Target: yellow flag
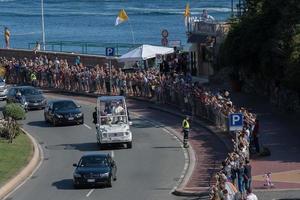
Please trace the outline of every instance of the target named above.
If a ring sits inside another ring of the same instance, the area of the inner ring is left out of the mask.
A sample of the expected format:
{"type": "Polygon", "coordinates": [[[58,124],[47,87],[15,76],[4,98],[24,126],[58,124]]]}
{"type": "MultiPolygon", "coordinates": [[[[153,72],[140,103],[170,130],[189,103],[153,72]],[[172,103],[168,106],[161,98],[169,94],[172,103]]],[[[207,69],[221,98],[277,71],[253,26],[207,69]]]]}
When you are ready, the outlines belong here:
{"type": "Polygon", "coordinates": [[[189,20],[191,14],[190,11],[190,6],[188,2],[186,5],[186,6],[184,14],[185,18],[185,26],[188,26],[189,20]]]}
{"type": "Polygon", "coordinates": [[[115,26],[116,26],[128,20],[128,17],[124,9],[121,9],[116,19],[115,26]]]}
{"type": "Polygon", "coordinates": [[[190,13],[191,15],[190,11],[190,7],[188,2],[186,5],[186,6],[184,14],[185,17],[190,17],[190,13]]]}

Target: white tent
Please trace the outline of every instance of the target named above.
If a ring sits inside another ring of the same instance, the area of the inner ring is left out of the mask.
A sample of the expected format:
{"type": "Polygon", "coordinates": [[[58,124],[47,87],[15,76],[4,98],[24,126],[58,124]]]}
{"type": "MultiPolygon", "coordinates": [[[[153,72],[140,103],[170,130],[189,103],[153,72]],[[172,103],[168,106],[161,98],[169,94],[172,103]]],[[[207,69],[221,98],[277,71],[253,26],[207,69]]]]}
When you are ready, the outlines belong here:
{"type": "Polygon", "coordinates": [[[166,55],[174,52],[174,50],[173,48],[158,46],[147,45],[143,45],[133,50],[132,50],[125,54],[120,57],[119,60],[121,62],[134,61],[138,61],[145,60],[156,57],[156,54],[166,55]]]}

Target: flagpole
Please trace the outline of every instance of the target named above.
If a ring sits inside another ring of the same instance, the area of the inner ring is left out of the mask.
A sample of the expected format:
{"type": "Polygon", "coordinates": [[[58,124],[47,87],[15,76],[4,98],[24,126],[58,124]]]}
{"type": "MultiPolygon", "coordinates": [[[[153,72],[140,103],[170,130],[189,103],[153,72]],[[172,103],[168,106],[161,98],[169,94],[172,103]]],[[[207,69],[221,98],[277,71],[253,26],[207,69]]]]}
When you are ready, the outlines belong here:
{"type": "Polygon", "coordinates": [[[44,18],[44,0],[41,0],[41,13],[42,17],[41,15],[42,19],[41,18],[42,22],[42,35],[43,47],[44,52],[46,48],[45,47],[46,43],[45,45],[45,33],[44,18]]]}
{"type": "Polygon", "coordinates": [[[132,36],[133,44],[135,44],[135,39],[133,30],[130,20],[128,18],[128,20],[130,27],[132,36]]]}

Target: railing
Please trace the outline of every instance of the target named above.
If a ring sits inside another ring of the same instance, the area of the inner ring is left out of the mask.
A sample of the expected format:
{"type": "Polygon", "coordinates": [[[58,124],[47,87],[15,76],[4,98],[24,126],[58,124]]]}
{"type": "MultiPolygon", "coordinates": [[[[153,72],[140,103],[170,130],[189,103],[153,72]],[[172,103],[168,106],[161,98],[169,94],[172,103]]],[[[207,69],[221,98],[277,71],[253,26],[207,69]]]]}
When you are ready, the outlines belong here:
{"type": "Polygon", "coordinates": [[[191,17],[187,25],[187,33],[190,34],[199,34],[211,36],[223,35],[227,33],[229,29],[229,25],[223,22],[219,22],[214,20],[203,20],[200,18],[195,17],[191,17]]]}
{"type": "MultiPolygon", "coordinates": [[[[116,52],[115,51],[116,56],[120,55],[128,51],[141,45],[141,44],[120,43],[106,43],[86,42],[66,41],[52,41],[46,43],[46,50],[50,51],[63,52],[71,52],[85,54],[105,55],[105,50],[107,47],[111,47],[115,48],[116,52]]],[[[28,43],[28,49],[32,49],[36,48],[36,43],[28,43]]]]}

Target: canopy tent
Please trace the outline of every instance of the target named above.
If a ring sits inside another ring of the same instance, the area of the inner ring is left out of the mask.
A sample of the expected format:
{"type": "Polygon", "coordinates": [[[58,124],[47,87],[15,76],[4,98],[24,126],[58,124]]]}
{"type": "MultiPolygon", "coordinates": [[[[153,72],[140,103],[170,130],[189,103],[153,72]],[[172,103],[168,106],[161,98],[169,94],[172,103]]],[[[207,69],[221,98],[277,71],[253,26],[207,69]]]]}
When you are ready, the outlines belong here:
{"type": "Polygon", "coordinates": [[[174,52],[174,50],[173,48],[158,46],[147,45],[143,45],[141,46],[136,48],[123,55],[119,58],[117,59],[121,62],[136,61],[138,61],[145,60],[156,57],[156,54],[166,55],[174,52]]]}

